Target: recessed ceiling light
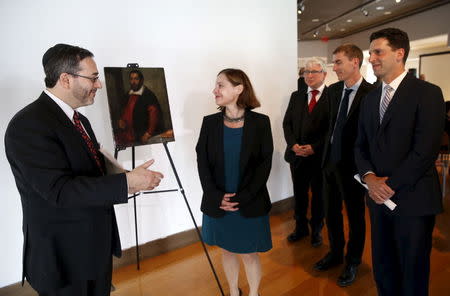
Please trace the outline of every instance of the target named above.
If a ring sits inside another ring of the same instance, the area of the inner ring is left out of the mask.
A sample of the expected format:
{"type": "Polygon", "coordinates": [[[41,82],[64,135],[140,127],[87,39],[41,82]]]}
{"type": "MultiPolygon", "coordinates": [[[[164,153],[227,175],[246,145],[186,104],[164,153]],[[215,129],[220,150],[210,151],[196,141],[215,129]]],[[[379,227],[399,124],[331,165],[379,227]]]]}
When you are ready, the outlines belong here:
{"type": "Polygon", "coordinates": [[[362,7],[361,11],[363,15],[367,17],[368,15],[369,17],[369,11],[367,9],[363,8],[362,7]]]}
{"type": "Polygon", "coordinates": [[[315,18],[316,19],[312,19],[312,22],[319,22],[319,19],[315,18]]]}
{"type": "Polygon", "coordinates": [[[297,11],[299,15],[303,13],[305,9],[305,5],[304,5],[303,1],[299,3],[298,3],[297,7],[297,11]]]}
{"type": "Polygon", "coordinates": [[[350,23],[352,22],[352,19],[347,19],[347,22],[350,23]]]}
{"type": "Polygon", "coordinates": [[[396,3],[400,3],[402,1],[400,0],[396,0],[396,3]]]}
{"type": "Polygon", "coordinates": [[[384,6],[378,6],[377,5],[376,10],[384,10],[384,6]]]}
{"type": "Polygon", "coordinates": [[[389,15],[393,12],[389,11],[386,11],[385,10],[384,15],[389,15]]]}
{"type": "Polygon", "coordinates": [[[346,30],[345,28],[341,28],[340,31],[342,31],[342,32],[346,30]]]}

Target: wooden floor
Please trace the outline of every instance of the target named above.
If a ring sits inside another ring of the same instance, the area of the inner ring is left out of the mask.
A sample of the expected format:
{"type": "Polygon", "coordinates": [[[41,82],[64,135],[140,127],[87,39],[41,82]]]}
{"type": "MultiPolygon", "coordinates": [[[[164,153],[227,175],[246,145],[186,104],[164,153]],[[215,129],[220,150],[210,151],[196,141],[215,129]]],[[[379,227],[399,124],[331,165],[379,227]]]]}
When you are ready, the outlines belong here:
{"type": "MultiPolygon", "coordinates": [[[[352,296],[369,295],[377,295],[371,271],[370,232],[367,224],[366,246],[363,257],[363,263],[360,268],[357,279],[351,287],[341,288],[336,285],[336,280],[341,271],[341,266],[326,272],[317,272],[312,269],[313,264],[328,252],[328,240],[324,239],[324,245],[316,249],[311,247],[308,238],[293,244],[286,242],[286,237],[293,229],[292,211],[275,216],[271,217],[271,226],[273,242],[273,249],[266,253],[261,254],[263,273],[260,292],[262,296],[293,296],[348,295],[352,296]]],[[[141,263],[141,270],[137,271],[135,266],[129,266],[116,270],[113,275],[113,280],[116,290],[111,296],[191,296],[207,296],[220,295],[218,288],[203,252],[200,243],[196,244],[149,259],[141,263]]],[[[450,295],[450,216],[448,212],[438,216],[434,233],[430,282],[430,295],[450,295]]],[[[226,294],[227,290],[226,280],[220,262],[220,250],[214,247],[208,247],[211,256],[226,294]]],[[[248,287],[242,265],[239,280],[245,296],[248,292],[248,287]]],[[[444,208],[449,209],[450,203],[450,194],[446,195],[444,208]]],[[[323,234],[326,239],[326,227],[323,234]]],[[[367,213],[365,221],[369,221],[367,213]]]]}

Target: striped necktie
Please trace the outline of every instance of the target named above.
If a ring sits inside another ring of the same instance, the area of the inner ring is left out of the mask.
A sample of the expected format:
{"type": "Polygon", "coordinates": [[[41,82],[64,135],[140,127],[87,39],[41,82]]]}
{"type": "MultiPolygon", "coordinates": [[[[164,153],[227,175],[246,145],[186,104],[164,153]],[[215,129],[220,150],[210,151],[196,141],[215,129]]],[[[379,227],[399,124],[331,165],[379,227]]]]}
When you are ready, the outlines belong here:
{"type": "Polygon", "coordinates": [[[389,85],[386,85],[384,88],[385,93],[380,105],[380,125],[382,121],[382,120],[392,98],[391,93],[394,89],[389,85]]]}

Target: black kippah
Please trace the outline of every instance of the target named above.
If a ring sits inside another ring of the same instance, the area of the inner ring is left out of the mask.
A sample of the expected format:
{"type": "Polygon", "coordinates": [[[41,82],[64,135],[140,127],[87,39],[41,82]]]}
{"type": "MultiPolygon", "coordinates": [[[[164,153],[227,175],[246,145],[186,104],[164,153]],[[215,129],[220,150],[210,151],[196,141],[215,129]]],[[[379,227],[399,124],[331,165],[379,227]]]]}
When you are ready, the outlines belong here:
{"type": "Polygon", "coordinates": [[[67,50],[71,48],[73,48],[73,46],[65,44],[57,44],[47,50],[43,56],[42,60],[42,64],[44,67],[44,69],[46,65],[50,60],[51,58],[55,56],[55,54],[61,51],[67,50]]]}

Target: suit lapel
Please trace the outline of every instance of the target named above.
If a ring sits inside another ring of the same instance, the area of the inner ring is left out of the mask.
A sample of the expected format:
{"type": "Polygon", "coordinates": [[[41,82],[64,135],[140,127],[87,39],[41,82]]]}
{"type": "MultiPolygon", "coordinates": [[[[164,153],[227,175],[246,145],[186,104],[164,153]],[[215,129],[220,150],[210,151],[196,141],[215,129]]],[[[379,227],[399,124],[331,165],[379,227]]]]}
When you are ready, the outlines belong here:
{"type": "Polygon", "coordinates": [[[374,125],[374,126],[378,127],[377,132],[380,130],[380,111],[379,113],[380,108],[380,104],[382,91],[382,86],[379,86],[374,93],[375,98],[374,102],[374,106],[372,106],[372,109],[375,115],[373,116],[373,120],[375,120],[374,125]]]}
{"type": "Polygon", "coordinates": [[[368,85],[367,85],[368,83],[363,79],[356,93],[349,111],[347,117],[348,118],[357,110],[360,102],[363,97],[368,85]]]}
{"type": "Polygon", "coordinates": [[[46,109],[50,111],[58,120],[63,127],[69,128],[73,126],[72,122],[64,112],[44,91],[39,98],[47,107],[46,109]]]}
{"type": "MultiPolygon", "coordinates": [[[[307,106],[308,106],[307,101],[307,92],[304,88],[302,91],[298,91],[296,97],[294,98],[295,100],[292,111],[293,116],[300,116],[301,113],[302,115],[305,109],[306,111],[304,112],[308,113],[307,106]]],[[[300,131],[300,120],[293,119],[293,131],[296,138],[298,138],[300,131]]],[[[245,119],[247,120],[248,115],[245,119]]],[[[245,127],[245,123],[244,121],[244,125],[245,127]]]]}
{"type": "Polygon", "coordinates": [[[224,139],[223,141],[224,133],[224,125],[223,120],[222,113],[218,113],[218,115],[216,119],[215,126],[216,134],[215,132],[216,137],[215,142],[217,146],[216,147],[216,162],[220,164],[223,169],[224,167],[224,139]]]}
{"type": "Polygon", "coordinates": [[[331,111],[332,112],[331,117],[333,131],[335,126],[339,110],[342,98],[342,94],[344,86],[344,82],[339,82],[339,87],[335,88],[334,94],[330,93],[330,99],[332,108],[331,111]]]}
{"type": "Polygon", "coordinates": [[[240,159],[239,164],[240,162],[240,176],[243,176],[243,171],[247,163],[249,158],[252,145],[253,142],[254,144],[254,137],[256,136],[256,132],[254,124],[253,115],[250,111],[246,111],[245,115],[245,119],[243,129],[241,146],[240,159]]]}
{"type": "Polygon", "coordinates": [[[294,110],[293,114],[301,114],[305,109],[308,110],[308,94],[306,90],[305,92],[301,93],[299,93],[298,98],[298,103],[294,106],[296,106],[294,110]]]}
{"type": "MultiPolygon", "coordinates": [[[[408,74],[402,81],[397,89],[394,94],[387,108],[382,120],[380,128],[382,130],[384,129],[391,119],[397,108],[401,105],[404,100],[407,100],[408,96],[408,88],[407,86],[411,80],[411,78],[408,74]]],[[[380,96],[380,101],[381,99],[381,94],[380,96]]],[[[379,119],[379,115],[378,113],[378,117],[379,119]]]]}
{"type": "Polygon", "coordinates": [[[308,115],[311,115],[318,111],[317,110],[321,108],[318,108],[319,104],[324,104],[326,96],[327,96],[328,88],[325,86],[314,108],[310,114],[309,112],[308,95],[308,93],[306,93],[306,101],[305,99],[306,105],[307,111],[306,111],[308,115]]]}
{"type": "MultiPolygon", "coordinates": [[[[46,104],[48,108],[51,112],[59,121],[61,125],[66,131],[67,133],[71,135],[73,139],[76,139],[76,141],[86,152],[89,156],[92,162],[97,166],[96,162],[85,141],[80,134],[76,129],[73,123],[64,112],[48,95],[43,92],[40,98],[46,104]]],[[[86,117],[80,114],[80,119],[89,136],[93,142],[95,146],[98,150],[99,146],[91,127],[86,117]]]]}
{"type": "MultiPolygon", "coordinates": [[[[100,147],[98,142],[93,131],[89,121],[84,115],[80,114],[80,119],[84,127],[94,146],[97,151],[97,155],[100,161],[103,170],[105,173],[106,169],[104,159],[102,153],[100,153],[99,149],[100,147]]],[[[89,155],[91,159],[97,167],[97,163],[86,142],[82,137],[78,131],[77,130],[77,134],[81,137],[83,144],[83,145],[87,150],[89,155]]]]}
{"type": "MultiPolygon", "coordinates": [[[[99,149],[99,145],[96,138],[89,121],[84,115],[80,114],[80,120],[82,123],[85,130],[93,143],[95,148],[98,149],[99,149]]],[[[83,139],[83,143],[85,143],[86,148],[89,149],[86,143],[83,139]]]]}

